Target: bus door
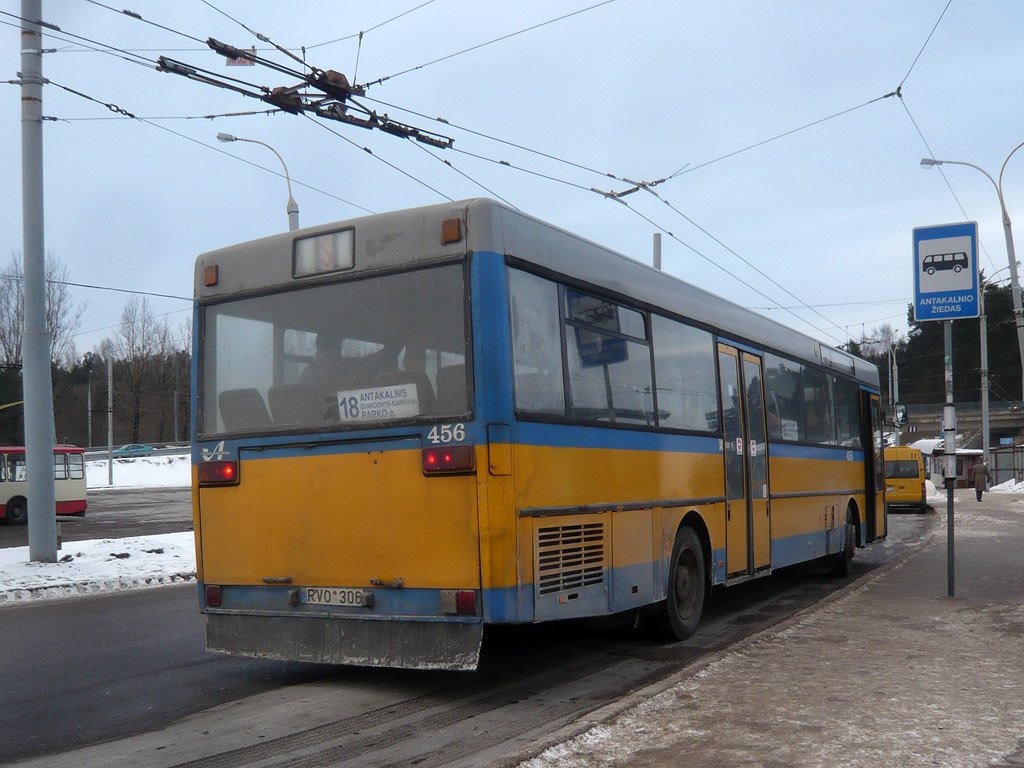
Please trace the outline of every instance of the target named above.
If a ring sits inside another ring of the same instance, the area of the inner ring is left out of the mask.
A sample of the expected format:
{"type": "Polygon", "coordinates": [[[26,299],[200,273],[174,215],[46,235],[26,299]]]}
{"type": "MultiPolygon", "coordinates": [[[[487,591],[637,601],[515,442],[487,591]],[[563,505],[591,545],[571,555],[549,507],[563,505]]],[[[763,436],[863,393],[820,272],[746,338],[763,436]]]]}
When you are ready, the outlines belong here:
{"type": "Polygon", "coordinates": [[[878,395],[861,391],[861,439],[864,452],[865,514],[864,520],[866,529],[865,543],[887,536],[887,519],[884,513],[885,508],[884,451],[881,429],[881,415],[878,395]]]}
{"type": "Polygon", "coordinates": [[[763,389],[762,364],[760,357],[720,343],[719,348],[719,364],[724,440],[726,500],[727,577],[732,580],[750,576],[770,569],[770,508],[768,488],[768,468],[763,389]]]}

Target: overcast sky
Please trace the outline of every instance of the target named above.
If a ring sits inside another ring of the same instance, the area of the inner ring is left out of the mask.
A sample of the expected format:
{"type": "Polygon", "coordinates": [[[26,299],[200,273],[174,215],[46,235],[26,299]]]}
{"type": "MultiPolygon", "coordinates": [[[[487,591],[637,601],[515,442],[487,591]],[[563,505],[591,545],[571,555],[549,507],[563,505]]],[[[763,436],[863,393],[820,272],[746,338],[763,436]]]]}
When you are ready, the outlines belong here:
{"type": "MultiPolygon", "coordinates": [[[[973,162],[996,176],[1007,155],[1024,139],[1021,75],[1024,69],[1024,2],[963,0],[697,3],[677,0],[536,0],[249,3],[236,0],[123,0],[111,10],[84,0],[43,0],[44,19],[62,30],[44,35],[44,76],[101,103],[49,86],[44,89],[45,139],[46,248],[67,263],[73,282],[191,297],[195,256],[208,250],[286,230],[286,191],[278,160],[263,146],[215,141],[219,130],[269,143],[286,159],[303,225],[475,196],[499,197],[529,213],[638,259],[650,261],[654,223],[664,229],[665,270],[834,345],[886,323],[905,330],[906,304],[912,299],[912,228],[968,220],[979,221],[983,269],[990,274],[1008,265],[996,195],[991,182],[971,168],[920,169],[923,156],[973,162]],[[454,149],[435,150],[383,133],[286,114],[169,120],[268,109],[264,103],[153,69],[159,54],[270,88],[297,81],[265,67],[234,67],[190,37],[252,46],[274,61],[299,66],[254,37],[243,24],[322,69],[335,69],[360,84],[394,76],[368,88],[363,103],[406,123],[454,138],[454,149]],[[641,190],[617,203],[589,190],[622,191],[630,185],[600,173],[645,182],[685,169],[655,189],[662,199],[641,190]],[[480,45],[578,11],[567,18],[485,45],[480,45]],[[112,104],[146,121],[118,116],[102,105],[112,104]],[[168,31],[119,13],[125,7],[168,31]],[[484,138],[502,139],[572,165],[484,138]],[[107,46],[133,52],[115,55],[88,50],[107,46]]],[[[21,248],[20,93],[15,85],[1,89],[0,261],[21,248]]],[[[89,304],[76,346],[82,354],[114,334],[127,294],[74,287],[73,296],[89,304]]],[[[18,1],[0,2],[0,42],[5,82],[19,71],[18,1]]],[[[1011,218],[1024,210],[1024,149],[1007,166],[1003,188],[1011,218]]],[[[188,302],[150,296],[152,307],[178,325],[188,314],[188,302]]]]}

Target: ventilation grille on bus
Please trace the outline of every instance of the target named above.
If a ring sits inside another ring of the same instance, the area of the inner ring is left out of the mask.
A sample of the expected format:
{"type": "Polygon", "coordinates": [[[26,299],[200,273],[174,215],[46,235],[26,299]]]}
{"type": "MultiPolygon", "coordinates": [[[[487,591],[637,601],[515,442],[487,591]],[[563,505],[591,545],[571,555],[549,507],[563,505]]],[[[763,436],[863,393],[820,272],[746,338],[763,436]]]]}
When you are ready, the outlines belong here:
{"type": "Polygon", "coordinates": [[[605,542],[604,523],[588,523],[584,524],[541,528],[537,529],[538,586],[540,595],[544,595],[604,583],[605,542]]]}

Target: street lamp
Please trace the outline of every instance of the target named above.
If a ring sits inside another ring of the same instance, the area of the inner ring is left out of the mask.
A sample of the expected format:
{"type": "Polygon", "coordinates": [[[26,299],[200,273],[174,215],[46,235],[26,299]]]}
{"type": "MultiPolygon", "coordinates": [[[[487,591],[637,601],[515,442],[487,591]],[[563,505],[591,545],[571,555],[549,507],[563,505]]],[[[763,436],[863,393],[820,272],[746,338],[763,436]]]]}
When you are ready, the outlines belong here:
{"type": "Polygon", "coordinates": [[[1022,376],[1022,388],[1024,388],[1024,310],[1022,306],[1021,294],[1010,219],[1006,208],[1001,184],[1006,165],[1015,152],[1024,146],[1024,141],[1015,147],[1005,159],[1000,171],[998,183],[988,172],[978,166],[968,162],[922,158],[921,167],[927,169],[937,165],[951,164],[968,166],[980,171],[992,182],[996,190],[1002,212],[1004,233],[1010,274],[1015,323],[1017,334],[1022,376]]]}
{"type": "MultiPolygon", "coordinates": [[[[990,387],[988,363],[987,320],[985,305],[985,287],[996,283],[995,276],[1004,270],[1011,269],[1010,265],[995,271],[988,280],[982,282],[980,294],[980,313],[979,317],[981,368],[982,428],[984,462],[991,467],[989,392],[990,387]]],[[[1019,263],[1015,262],[1012,266],[1014,270],[1019,263]]]]}
{"type": "Polygon", "coordinates": [[[288,217],[290,231],[296,231],[299,227],[299,210],[297,204],[292,195],[290,180],[287,167],[281,155],[268,144],[261,141],[247,138],[239,137],[226,133],[221,132],[217,134],[217,139],[222,142],[229,142],[240,141],[253,143],[262,145],[274,153],[281,162],[284,170],[289,196],[286,210],[288,217]]]}

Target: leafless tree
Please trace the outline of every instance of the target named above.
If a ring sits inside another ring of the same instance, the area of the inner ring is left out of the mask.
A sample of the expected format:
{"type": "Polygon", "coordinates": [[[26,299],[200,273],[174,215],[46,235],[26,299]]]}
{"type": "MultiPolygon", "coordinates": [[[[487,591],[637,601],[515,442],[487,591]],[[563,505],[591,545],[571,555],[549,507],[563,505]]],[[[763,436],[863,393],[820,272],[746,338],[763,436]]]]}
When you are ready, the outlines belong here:
{"type": "MultiPolygon", "coordinates": [[[[85,302],[76,305],[70,293],[68,268],[59,257],[50,252],[46,259],[46,325],[51,341],[51,362],[67,369],[74,363],[76,356],[74,336],[81,324],[81,318],[86,306],[85,302]]],[[[16,368],[22,365],[22,337],[24,325],[24,285],[23,262],[20,252],[13,252],[7,267],[0,274],[0,364],[16,368]]]]}
{"type": "Polygon", "coordinates": [[[876,357],[889,353],[890,346],[896,341],[898,333],[889,323],[884,323],[875,327],[872,331],[870,335],[865,335],[861,341],[861,350],[864,355],[870,357],[876,357]]]}
{"type": "Polygon", "coordinates": [[[157,320],[147,299],[134,294],[127,302],[122,312],[121,322],[112,346],[118,370],[115,397],[121,401],[121,411],[127,415],[130,422],[131,440],[139,443],[143,416],[147,409],[147,398],[152,397],[152,389],[159,389],[162,376],[160,362],[164,359],[169,347],[170,332],[166,318],[161,321],[157,320]]]}

